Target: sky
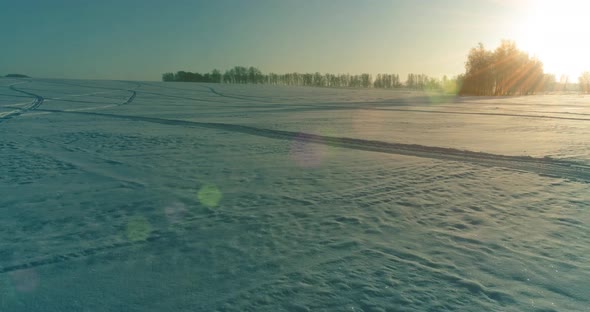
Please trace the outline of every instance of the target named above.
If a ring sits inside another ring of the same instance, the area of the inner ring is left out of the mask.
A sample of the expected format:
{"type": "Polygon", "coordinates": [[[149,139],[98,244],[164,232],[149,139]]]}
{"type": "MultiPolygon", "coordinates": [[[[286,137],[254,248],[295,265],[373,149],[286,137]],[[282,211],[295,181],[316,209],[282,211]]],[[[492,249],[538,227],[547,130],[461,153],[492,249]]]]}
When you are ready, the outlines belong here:
{"type": "MultiPolygon", "coordinates": [[[[491,50],[499,44],[501,39],[522,40],[543,62],[542,51],[548,49],[541,32],[532,37],[529,31],[541,24],[542,14],[551,14],[552,8],[546,6],[543,12],[535,9],[535,1],[485,0],[408,1],[378,0],[357,1],[349,0],[231,0],[197,1],[174,0],[168,1],[140,0],[55,0],[49,1],[15,0],[0,0],[0,74],[21,73],[35,77],[56,78],[143,80],[161,80],[161,73],[181,70],[207,72],[215,68],[223,71],[236,65],[257,67],[264,72],[372,73],[396,73],[403,77],[410,73],[421,73],[436,77],[451,76],[462,73],[469,49],[481,42],[491,50]]],[[[552,64],[557,58],[555,49],[545,69],[566,72],[564,66],[552,64]]],[[[551,19],[550,26],[557,22],[551,19]]]]}

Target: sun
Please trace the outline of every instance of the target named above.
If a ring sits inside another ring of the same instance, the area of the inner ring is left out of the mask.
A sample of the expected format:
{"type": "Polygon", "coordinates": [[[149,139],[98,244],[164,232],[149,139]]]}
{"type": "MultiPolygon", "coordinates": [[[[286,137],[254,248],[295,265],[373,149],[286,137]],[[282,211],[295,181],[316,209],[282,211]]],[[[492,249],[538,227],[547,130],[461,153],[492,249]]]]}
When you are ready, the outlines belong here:
{"type": "Polygon", "coordinates": [[[565,74],[570,82],[575,82],[583,71],[590,71],[590,40],[588,40],[588,33],[587,20],[590,16],[590,1],[574,1],[570,0],[552,1],[540,0],[542,1],[530,1],[527,6],[526,15],[519,23],[516,41],[520,48],[539,58],[544,64],[546,72],[555,74],[557,78],[565,74]]]}

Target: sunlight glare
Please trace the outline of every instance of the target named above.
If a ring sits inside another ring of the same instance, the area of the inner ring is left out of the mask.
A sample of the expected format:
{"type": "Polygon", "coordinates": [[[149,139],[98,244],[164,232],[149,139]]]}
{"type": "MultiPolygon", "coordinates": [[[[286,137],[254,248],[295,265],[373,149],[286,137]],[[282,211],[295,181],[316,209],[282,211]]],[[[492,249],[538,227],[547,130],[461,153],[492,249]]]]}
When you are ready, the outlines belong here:
{"type": "Polygon", "coordinates": [[[562,75],[568,76],[570,82],[576,82],[581,72],[590,70],[590,41],[586,40],[587,30],[586,23],[590,6],[590,2],[569,0],[559,1],[530,1],[527,15],[521,23],[520,30],[517,35],[516,41],[521,48],[540,59],[544,63],[546,72],[555,74],[558,79],[562,75]]]}

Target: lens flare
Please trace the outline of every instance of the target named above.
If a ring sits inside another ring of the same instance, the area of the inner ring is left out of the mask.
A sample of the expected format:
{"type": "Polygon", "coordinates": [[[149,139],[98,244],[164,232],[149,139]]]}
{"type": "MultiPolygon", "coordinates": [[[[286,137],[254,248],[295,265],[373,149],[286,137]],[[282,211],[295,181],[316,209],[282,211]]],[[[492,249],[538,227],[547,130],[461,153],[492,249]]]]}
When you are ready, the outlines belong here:
{"type": "Polygon", "coordinates": [[[175,202],[168,205],[164,208],[164,212],[166,217],[169,222],[169,223],[174,224],[180,223],[181,221],[187,217],[188,211],[185,205],[179,202],[175,202]]]}
{"type": "Polygon", "coordinates": [[[554,74],[558,77],[563,75],[571,82],[576,82],[581,72],[590,68],[590,62],[588,55],[590,44],[586,38],[587,34],[587,15],[590,8],[590,2],[574,0],[551,1],[547,0],[540,0],[531,2],[527,11],[528,15],[517,21],[514,33],[514,39],[523,49],[536,56],[543,62],[545,71],[554,74]]]}
{"type": "Polygon", "coordinates": [[[39,283],[39,277],[37,273],[34,269],[23,269],[25,270],[20,270],[9,273],[15,290],[19,292],[28,293],[34,291],[38,287],[39,283]]]}
{"type": "Polygon", "coordinates": [[[291,145],[290,154],[293,159],[298,166],[305,168],[311,168],[318,167],[321,163],[326,153],[326,146],[312,142],[311,137],[309,134],[300,133],[294,140],[291,145]]]}
{"type": "Polygon", "coordinates": [[[134,217],[128,221],[126,229],[126,233],[127,237],[130,241],[142,241],[147,239],[150,235],[152,231],[152,228],[149,222],[146,218],[140,216],[138,217],[134,217]]]}
{"type": "Polygon", "coordinates": [[[216,186],[211,184],[207,184],[202,187],[198,192],[198,198],[200,203],[208,208],[212,208],[217,207],[222,197],[222,193],[216,186]]]}

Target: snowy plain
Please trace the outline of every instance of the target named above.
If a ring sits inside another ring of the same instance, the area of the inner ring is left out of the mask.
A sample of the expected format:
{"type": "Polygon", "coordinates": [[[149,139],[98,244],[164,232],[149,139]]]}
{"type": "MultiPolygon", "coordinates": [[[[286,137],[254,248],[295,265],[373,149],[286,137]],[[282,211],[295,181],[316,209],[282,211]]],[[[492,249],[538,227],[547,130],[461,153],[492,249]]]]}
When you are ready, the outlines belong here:
{"type": "Polygon", "coordinates": [[[587,311],[590,303],[590,96],[573,94],[491,98],[459,97],[423,92],[246,85],[41,79],[23,80],[1,78],[0,89],[0,311],[587,311]]]}

